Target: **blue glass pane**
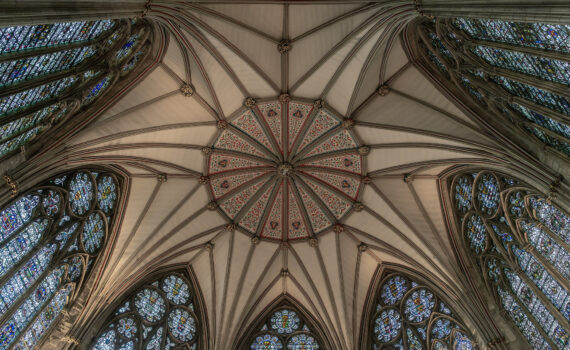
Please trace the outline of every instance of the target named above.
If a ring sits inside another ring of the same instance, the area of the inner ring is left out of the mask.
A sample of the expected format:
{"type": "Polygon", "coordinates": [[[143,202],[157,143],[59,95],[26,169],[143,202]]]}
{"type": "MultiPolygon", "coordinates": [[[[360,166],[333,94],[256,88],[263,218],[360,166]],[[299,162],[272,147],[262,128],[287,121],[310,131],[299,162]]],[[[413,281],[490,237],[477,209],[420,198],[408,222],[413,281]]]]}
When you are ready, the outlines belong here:
{"type": "Polygon", "coordinates": [[[62,250],[64,248],[68,241],[71,236],[79,226],[79,224],[78,223],[74,223],[74,224],[58,233],[55,239],[58,244],[58,250],[62,250]]]}
{"type": "Polygon", "coordinates": [[[165,300],[160,296],[158,292],[152,289],[143,289],[142,291],[138,292],[135,298],[135,306],[136,310],[143,318],[149,322],[155,322],[161,319],[164,315],[166,306],[165,305],[165,300]]]}
{"type": "Polygon", "coordinates": [[[162,327],[159,327],[147,345],[147,346],[145,350],[161,350],[162,339],[163,329],[162,327]]]}
{"type": "Polygon", "coordinates": [[[432,293],[425,289],[420,289],[413,291],[411,295],[409,295],[404,302],[404,308],[403,310],[407,320],[411,322],[422,322],[429,318],[435,305],[435,299],[432,293]]]}
{"type": "Polygon", "coordinates": [[[45,271],[56,249],[56,245],[50,245],[44,247],[31,258],[0,288],[0,315],[4,315],[8,309],[45,271]]]}
{"type": "Polygon", "coordinates": [[[444,72],[447,72],[447,69],[445,65],[441,62],[437,56],[430,51],[428,49],[428,56],[431,61],[434,62],[439,69],[444,72]]]}
{"type": "Polygon", "coordinates": [[[82,235],[82,242],[85,249],[88,253],[92,254],[98,251],[102,244],[103,239],[105,234],[105,223],[102,217],[99,213],[94,213],[90,215],[85,224],[82,235]]]}
{"type": "Polygon", "coordinates": [[[59,193],[55,191],[51,190],[48,190],[44,197],[42,201],[42,205],[46,214],[53,217],[56,214],[60,211],[61,201],[61,197],[59,193]]]}
{"type": "Polygon", "coordinates": [[[478,180],[477,179],[476,197],[479,203],[479,210],[483,213],[489,215],[493,215],[497,211],[499,204],[499,188],[498,183],[496,179],[493,175],[489,174],[482,174],[478,180]]]}
{"type": "Polygon", "coordinates": [[[543,198],[531,197],[530,202],[531,207],[536,211],[536,215],[539,221],[543,224],[555,234],[568,244],[570,244],[570,217],[552,205],[547,203],[543,198]]]}
{"type": "Polygon", "coordinates": [[[17,60],[4,62],[0,63],[0,87],[4,87],[35,78],[69,69],[75,67],[87,59],[93,56],[96,52],[95,47],[82,47],[71,49],[17,60]]]}
{"type": "Polygon", "coordinates": [[[566,25],[549,24],[541,23],[520,23],[489,19],[480,19],[458,18],[454,20],[454,24],[474,38],[489,41],[501,42],[516,45],[566,52],[570,52],[570,26],[566,25]]]}
{"type": "Polygon", "coordinates": [[[563,286],[559,284],[553,276],[545,270],[545,269],[536,258],[524,250],[513,245],[512,249],[521,268],[525,273],[536,285],[560,312],[566,319],[570,320],[570,296],[563,286]]]}
{"type": "Polygon", "coordinates": [[[318,343],[312,336],[305,334],[298,334],[300,335],[295,335],[288,341],[287,346],[287,350],[317,350],[320,348],[318,343]]]}
{"type": "Polygon", "coordinates": [[[0,156],[2,156],[12,152],[18,149],[27,143],[31,140],[37,135],[43,131],[44,127],[40,126],[32,129],[27,132],[1,144],[0,145],[0,156]]]}
{"type": "Polygon", "coordinates": [[[0,54],[37,48],[46,47],[51,47],[86,41],[97,37],[102,33],[110,29],[114,26],[114,22],[110,20],[98,20],[100,21],[78,22],[73,22],[26,26],[21,26],[0,28],[0,54]]]}
{"type": "Polygon", "coordinates": [[[1,224],[0,229],[0,241],[3,241],[14,233],[18,229],[30,220],[34,210],[40,202],[40,197],[36,195],[27,195],[29,196],[22,197],[1,212],[0,215],[1,224]]]}
{"type": "Polygon", "coordinates": [[[196,326],[196,321],[186,309],[177,308],[170,312],[168,319],[168,328],[173,337],[179,341],[186,342],[191,341],[194,337],[197,331],[196,326]]]}
{"type": "Polygon", "coordinates": [[[538,349],[548,349],[550,348],[548,344],[536,327],[535,324],[530,321],[522,309],[509,293],[498,287],[497,289],[499,297],[504,308],[514,322],[533,348],[538,349]]]}
{"type": "Polygon", "coordinates": [[[398,335],[402,326],[400,313],[394,309],[389,309],[381,312],[381,313],[376,319],[374,323],[374,333],[378,341],[383,342],[389,342],[395,339],[398,335]]]}
{"type": "Polygon", "coordinates": [[[533,223],[526,221],[521,221],[520,225],[522,229],[526,234],[530,243],[535,247],[537,251],[543,255],[560,273],[564,277],[570,280],[570,253],[563,248],[558,243],[539,227],[533,223]]]}
{"type": "Polygon", "coordinates": [[[185,281],[182,278],[172,275],[164,279],[162,289],[166,294],[167,298],[172,302],[179,305],[187,304],[190,296],[189,288],[185,281]]]}
{"type": "Polygon", "coordinates": [[[270,321],[270,325],[272,330],[280,334],[288,334],[294,332],[300,328],[300,319],[295,311],[289,310],[281,310],[274,313],[270,321]]]}
{"type": "Polygon", "coordinates": [[[472,350],[476,348],[476,345],[464,334],[461,332],[457,331],[454,333],[453,340],[453,350],[472,350]]]}
{"type": "Polygon", "coordinates": [[[48,83],[11,95],[0,98],[0,117],[32,106],[38,103],[60,95],[63,92],[79,80],[76,76],[70,76],[48,83]]]}
{"type": "Polygon", "coordinates": [[[567,62],[549,58],[530,55],[515,51],[511,51],[498,48],[493,48],[486,46],[477,45],[472,50],[473,53],[482,58],[491,65],[534,76],[550,81],[566,84],[570,84],[570,64],[567,62]]]}
{"type": "Polygon", "coordinates": [[[524,195],[521,191],[517,191],[515,192],[510,194],[508,198],[509,208],[509,210],[510,214],[516,217],[521,217],[525,212],[525,208],[524,195]]]}
{"type": "Polygon", "coordinates": [[[567,333],[532,290],[519,276],[506,269],[505,274],[510,284],[510,286],[514,294],[518,297],[522,304],[533,316],[538,322],[538,323],[548,335],[551,340],[558,345],[560,349],[565,349],[565,347],[568,343],[569,337],[567,333]]]}
{"type": "Polygon", "coordinates": [[[456,201],[457,205],[457,209],[461,212],[465,212],[471,209],[472,191],[472,186],[470,181],[467,176],[463,176],[458,179],[455,188],[455,195],[454,197],[456,201]]]}
{"type": "Polygon", "coordinates": [[[450,59],[452,59],[452,55],[451,53],[436,34],[432,32],[429,32],[428,35],[432,42],[432,45],[436,48],[437,48],[439,52],[445,56],[450,59]]]}
{"type": "Polygon", "coordinates": [[[136,335],[137,331],[138,331],[136,325],[134,318],[130,317],[124,317],[126,318],[122,318],[118,321],[117,330],[123,337],[131,339],[132,338],[136,335]]]}
{"type": "Polygon", "coordinates": [[[138,33],[133,35],[128,39],[128,40],[117,53],[116,56],[117,61],[121,61],[122,60],[131,53],[131,52],[136,45],[140,36],[138,33]]]}
{"type": "Polygon", "coordinates": [[[98,191],[97,196],[99,207],[102,210],[107,214],[111,212],[114,207],[117,196],[117,186],[113,178],[109,175],[105,175],[98,179],[98,183],[97,188],[98,191]]]}
{"type": "Polygon", "coordinates": [[[476,88],[472,83],[470,79],[463,75],[462,77],[461,75],[461,83],[473,97],[475,97],[480,103],[485,104],[485,102],[483,96],[476,88]]]}
{"type": "Polygon", "coordinates": [[[567,125],[558,122],[550,118],[544,116],[519,104],[511,104],[510,106],[517,111],[523,116],[530,121],[538,125],[556,133],[563,137],[570,138],[570,127],[567,125]]]}
{"type": "Polygon", "coordinates": [[[275,336],[269,334],[265,334],[257,337],[250,347],[251,350],[280,350],[284,348],[280,340],[275,336]]]}
{"type": "Polygon", "coordinates": [[[564,141],[546,134],[544,131],[536,127],[525,127],[529,132],[541,141],[546,144],[570,156],[570,144],[564,141]]]}
{"type": "Polygon", "coordinates": [[[48,119],[54,118],[54,120],[60,119],[65,114],[66,110],[60,108],[58,104],[56,104],[43,108],[36,112],[0,126],[0,141],[4,141],[14,136],[15,135],[30,129],[32,127],[48,121],[48,119]]]}
{"type": "Polygon", "coordinates": [[[68,300],[71,296],[73,289],[70,285],[60,289],[40,315],[26,332],[21,340],[16,344],[15,349],[22,350],[32,349],[46,333],[54,323],[54,322],[60,314],[63,309],[67,304],[68,300]]]}
{"type": "Polygon", "coordinates": [[[438,318],[432,326],[431,333],[432,337],[436,339],[442,339],[448,336],[451,332],[453,326],[452,322],[448,319],[442,318],[438,318]]]}
{"type": "Polygon", "coordinates": [[[89,174],[85,172],[77,172],[73,177],[70,182],[69,189],[69,199],[71,208],[73,212],[79,215],[83,215],[91,208],[91,204],[94,196],[94,185],[89,174]]]}
{"type": "Polygon", "coordinates": [[[116,336],[116,334],[114,330],[109,330],[99,337],[97,341],[93,347],[90,349],[95,350],[115,350],[116,336]]]}
{"type": "Polygon", "coordinates": [[[513,242],[513,238],[509,229],[505,229],[505,228],[495,223],[491,223],[491,226],[496,235],[498,236],[503,245],[506,250],[507,248],[507,244],[511,242],[513,242]]]}
{"type": "Polygon", "coordinates": [[[90,103],[96,99],[109,85],[111,81],[111,76],[107,75],[94,86],[84,100],[83,103],[86,104],[90,103]]]}
{"type": "Polygon", "coordinates": [[[48,221],[44,219],[44,220],[33,222],[26,227],[22,232],[4,245],[0,250],[0,276],[4,276],[8,270],[14,266],[28,253],[36,246],[48,225],[48,221]]]}
{"type": "Polygon", "coordinates": [[[385,305],[392,305],[401,300],[408,289],[408,284],[405,278],[401,276],[396,276],[389,279],[381,288],[381,296],[382,300],[385,305]]]}
{"type": "Polygon", "coordinates": [[[407,339],[408,349],[413,350],[423,350],[422,342],[420,340],[414,333],[411,329],[412,328],[407,328],[406,331],[406,335],[407,339]]]}
{"type": "Polygon", "coordinates": [[[471,214],[467,220],[466,225],[466,233],[469,245],[473,251],[477,254],[481,254],[485,250],[487,239],[487,235],[485,226],[481,217],[476,214],[471,214]]]}
{"type": "Polygon", "coordinates": [[[45,278],[10,318],[0,329],[0,349],[7,349],[11,343],[15,340],[16,336],[20,334],[26,327],[36,314],[43,306],[54,294],[59,286],[60,280],[64,273],[64,269],[61,267],[56,269],[45,278]]]}

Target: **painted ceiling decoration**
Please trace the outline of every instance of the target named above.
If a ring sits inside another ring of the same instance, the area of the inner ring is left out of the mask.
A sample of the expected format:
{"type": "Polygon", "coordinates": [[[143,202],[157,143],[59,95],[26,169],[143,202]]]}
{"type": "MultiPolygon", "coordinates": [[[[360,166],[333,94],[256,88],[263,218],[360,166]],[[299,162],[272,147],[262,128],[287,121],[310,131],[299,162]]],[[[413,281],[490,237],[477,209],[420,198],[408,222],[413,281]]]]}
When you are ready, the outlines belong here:
{"type": "Polygon", "coordinates": [[[206,176],[201,180],[208,181],[211,201],[210,208],[217,208],[240,228],[251,235],[266,239],[283,241],[310,238],[336,225],[353,209],[362,210],[362,204],[358,202],[365,177],[364,156],[369,153],[369,148],[361,143],[353,129],[354,120],[340,117],[329,108],[324,107],[324,101],[310,102],[292,99],[285,95],[278,99],[255,103],[253,99],[247,99],[248,107],[237,112],[229,123],[222,121],[218,122],[219,132],[211,148],[202,149],[206,155],[206,176]]]}
{"type": "Polygon", "coordinates": [[[373,349],[425,349],[438,350],[449,349],[466,350],[479,349],[473,338],[451,308],[447,306],[440,296],[430,288],[410,278],[398,273],[391,273],[387,272],[381,282],[378,294],[375,299],[375,311],[371,319],[372,325],[371,343],[373,349]]]}
{"type": "Polygon", "coordinates": [[[570,278],[570,215],[551,203],[551,198],[546,198],[521,181],[502,174],[489,171],[474,171],[457,175],[452,184],[454,209],[463,237],[463,241],[495,300],[506,312],[512,323],[534,349],[568,349],[570,345],[570,292],[568,282],[570,278]]]}
{"type": "Polygon", "coordinates": [[[25,222],[1,242],[0,248],[20,251],[0,278],[1,289],[42,249],[54,249],[50,263],[22,288],[26,293],[10,301],[0,293],[8,308],[0,317],[0,348],[73,349],[78,346],[99,350],[172,349],[251,350],[443,349],[524,348],[526,340],[538,348],[567,348],[565,301],[548,297],[567,290],[566,268],[548,254],[569,252],[559,226],[566,220],[567,183],[555,173],[567,163],[568,27],[462,18],[424,20],[412,1],[256,1],[252,3],[134,0],[103,8],[97,0],[87,22],[69,15],[60,23],[0,28],[0,143],[0,170],[9,169],[3,196],[17,198],[3,207],[7,233],[20,217],[7,214],[19,199],[38,197],[25,222]],[[557,283],[542,288],[531,272],[516,261],[521,250],[557,283]],[[29,145],[29,157],[12,166],[18,148],[30,139],[28,133],[38,135],[29,145]],[[128,3],[130,14],[144,7],[144,16],[134,19],[104,19],[125,16],[114,11],[128,3]],[[522,146],[528,142],[557,161],[545,164],[522,146]],[[513,239],[505,247],[490,226],[498,221],[513,239]],[[516,276],[531,292],[517,293],[507,277],[516,276]],[[523,222],[546,232],[537,245],[523,222]],[[60,274],[48,291],[39,287],[55,271],[60,274]],[[57,183],[36,183],[60,173],[67,177],[57,183]],[[503,115],[517,127],[494,126],[503,115]],[[558,323],[547,330],[540,321],[543,316],[558,323]],[[548,205],[553,214],[544,219],[537,213],[548,205]],[[13,320],[25,306],[27,321],[13,320]],[[33,244],[29,235],[42,231],[41,239],[33,244]],[[451,198],[464,205],[451,212],[451,198]],[[108,11],[103,19],[93,21],[98,11],[108,11]],[[58,227],[65,212],[71,219],[58,227]],[[493,258],[499,271],[487,267],[493,258]],[[511,200],[516,188],[522,197],[511,200]],[[73,233],[62,233],[76,223],[73,233]]]}
{"type": "Polygon", "coordinates": [[[426,21],[419,25],[419,33],[431,63],[436,66],[444,79],[451,79],[459,89],[481,106],[492,111],[494,119],[498,117],[513,124],[530,135],[530,139],[542,142],[561,157],[567,160],[570,155],[570,99],[568,92],[570,85],[570,25],[560,24],[526,23],[486,19],[455,18],[426,21]]]}
{"type": "Polygon", "coordinates": [[[97,99],[105,94],[118,80],[126,77],[148,53],[150,45],[148,41],[150,33],[149,23],[143,20],[104,20],[65,22],[50,24],[16,26],[0,28],[0,159],[8,156],[57,125],[69,124],[75,115],[86,109],[97,99]]]}
{"type": "Polygon", "coordinates": [[[0,230],[0,349],[25,349],[40,348],[50,332],[62,318],[63,311],[71,308],[89,277],[100,253],[105,249],[110,231],[116,223],[115,214],[121,191],[120,184],[115,175],[104,170],[78,169],[57,176],[28,190],[2,209],[0,216],[1,223],[0,230]]]}
{"type": "Polygon", "coordinates": [[[185,271],[175,272],[168,272],[140,287],[122,300],[109,316],[90,346],[90,350],[152,350],[180,348],[192,350],[203,349],[200,345],[203,331],[200,319],[196,314],[201,312],[197,307],[195,300],[197,295],[190,280],[185,271]]]}

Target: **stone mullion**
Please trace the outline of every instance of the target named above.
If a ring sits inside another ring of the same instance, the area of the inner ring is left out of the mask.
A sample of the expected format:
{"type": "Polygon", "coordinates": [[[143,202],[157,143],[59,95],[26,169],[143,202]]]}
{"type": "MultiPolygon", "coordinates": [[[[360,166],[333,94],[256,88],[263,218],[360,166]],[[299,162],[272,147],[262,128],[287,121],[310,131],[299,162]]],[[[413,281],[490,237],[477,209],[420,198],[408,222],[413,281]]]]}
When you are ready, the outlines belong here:
{"type": "MultiPolygon", "coordinates": [[[[518,115],[518,113],[514,113],[517,119],[520,126],[538,129],[549,137],[557,140],[561,142],[570,143],[567,139],[551,130],[545,128],[539,125],[529,121],[525,118],[518,115]]],[[[551,148],[557,152],[561,152],[561,155],[567,156],[566,154],[556,149],[551,145],[545,144],[541,141],[541,145],[545,145],[551,148]]]]}
{"type": "MultiPolygon", "coordinates": [[[[521,308],[527,317],[535,326],[552,349],[556,349],[558,348],[553,342],[548,334],[544,330],[541,325],[541,323],[537,321],[532,313],[527,309],[527,305],[521,301],[511,288],[510,282],[504,281],[506,285],[506,290],[517,303],[521,308]]],[[[515,323],[515,328],[522,332],[519,327],[515,323]]],[[[507,310],[507,313],[511,321],[514,322],[507,310]]],[[[501,307],[503,307],[502,302],[498,301],[501,303],[501,307]]],[[[502,270],[501,272],[502,276],[504,273],[502,270]]],[[[524,337],[527,341],[528,343],[528,338],[524,337]]],[[[504,276],[505,281],[507,276],[504,276]]]]}
{"type": "Polygon", "coordinates": [[[445,57],[440,53],[439,49],[433,46],[430,38],[428,38],[425,31],[423,30],[419,30],[418,33],[421,39],[428,49],[445,65],[449,72],[450,71],[452,70],[449,68],[456,69],[457,69],[458,65],[458,57],[456,57],[454,52],[450,51],[452,55],[454,58],[454,67],[449,67],[449,58],[445,57]]]}
{"type": "Polygon", "coordinates": [[[543,267],[553,276],[555,280],[560,283],[567,292],[570,292],[564,281],[566,280],[558,271],[557,269],[553,267],[551,262],[550,262],[539,252],[537,250],[531,243],[525,243],[524,250],[531,255],[540,262],[543,267]]]}
{"type": "Polygon", "coordinates": [[[518,96],[512,96],[512,102],[518,104],[519,104],[540,114],[550,118],[556,121],[561,123],[570,124],[570,117],[564,114],[554,110],[548,108],[531,101],[518,96]]]}

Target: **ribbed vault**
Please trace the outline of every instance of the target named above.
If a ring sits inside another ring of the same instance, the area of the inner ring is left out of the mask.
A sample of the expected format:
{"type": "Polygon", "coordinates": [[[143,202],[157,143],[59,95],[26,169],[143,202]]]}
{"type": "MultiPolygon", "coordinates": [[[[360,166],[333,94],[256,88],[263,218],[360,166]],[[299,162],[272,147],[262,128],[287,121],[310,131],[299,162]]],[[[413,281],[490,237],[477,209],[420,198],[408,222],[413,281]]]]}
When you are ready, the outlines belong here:
{"type": "Polygon", "coordinates": [[[151,4],[147,16],[167,30],[170,38],[153,71],[88,127],[44,161],[52,164],[103,163],[121,166],[130,178],[130,189],[124,217],[113,248],[91,292],[89,302],[72,332],[78,332],[106,305],[150,271],[166,265],[186,264],[192,267],[203,295],[208,323],[210,349],[229,349],[249,324],[279,296],[286,293],[302,304],[320,325],[334,349],[357,349],[360,341],[362,313],[378,264],[390,264],[418,270],[447,292],[453,306],[476,336],[492,339],[497,336],[492,329],[480,333],[486,320],[482,314],[466,313],[465,306],[478,303],[455,260],[440,199],[439,176],[457,164],[507,165],[507,151],[427,80],[409,60],[399,33],[417,14],[410,1],[392,1],[388,3],[316,5],[151,4]],[[273,99],[282,94],[307,101],[324,100],[335,113],[354,122],[350,129],[369,150],[366,160],[366,185],[359,198],[362,206],[311,240],[271,242],[235,229],[224,215],[208,207],[210,190],[201,178],[205,174],[203,147],[211,146],[221,124],[242,109],[247,98],[273,99]]]}

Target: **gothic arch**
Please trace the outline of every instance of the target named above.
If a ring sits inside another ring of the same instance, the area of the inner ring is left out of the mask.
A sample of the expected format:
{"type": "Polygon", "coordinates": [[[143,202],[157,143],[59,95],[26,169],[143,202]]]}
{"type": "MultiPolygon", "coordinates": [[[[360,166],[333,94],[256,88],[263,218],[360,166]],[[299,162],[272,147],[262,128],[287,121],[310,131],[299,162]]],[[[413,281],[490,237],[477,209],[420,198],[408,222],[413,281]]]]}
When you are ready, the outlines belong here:
{"type": "Polygon", "coordinates": [[[447,286],[439,285],[435,278],[431,279],[410,268],[394,264],[384,264],[377,268],[371,283],[363,310],[360,336],[362,349],[406,349],[410,347],[427,350],[436,349],[479,349],[474,333],[473,326],[466,310],[460,303],[453,291],[449,291],[447,286]],[[419,307],[423,309],[415,314],[412,306],[419,307]]]}
{"type": "Polygon", "coordinates": [[[300,341],[306,341],[307,350],[320,350],[333,349],[328,341],[329,337],[325,334],[317,319],[298,301],[287,293],[277,298],[255,317],[253,322],[245,327],[243,333],[236,338],[234,349],[243,350],[258,349],[253,346],[258,343],[260,339],[268,340],[272,340],[281,345],[274,349],[298,350],[291,342],[302,340],[300,341]],[[295,318],[288,326],[278,330],[272,327],[273,323],[272,318],[277,315],[282,316],[282,311],[288,312],[290,317],[292,314],[295,318]],[[301,339],[297,339],[300,335],[301,339]]]}
{"type": "Polygon", "coordinates": [[[148,345],[153,349],[163,349],[168,343],[172,346],[184,346],[192,350],[207,349],[208,335],[208,324],[205,307],[199,286],[191,267],[187,266],[164,267],[145,276],[135,278],[133,282],[127,281],[122,291],[117,292],[118,297],[111,301],[106,308],[97,314],[93,315],[84,327],[82,336],[81,349],[117,349],[129,346],[134,349],[147,349],[148,345]]]}

